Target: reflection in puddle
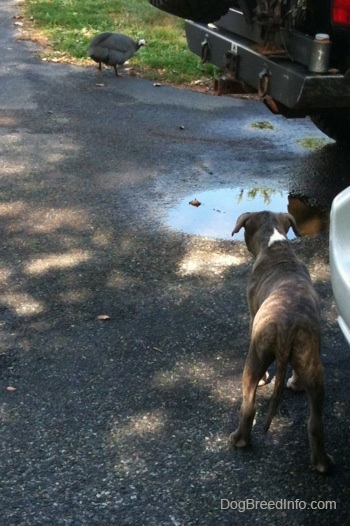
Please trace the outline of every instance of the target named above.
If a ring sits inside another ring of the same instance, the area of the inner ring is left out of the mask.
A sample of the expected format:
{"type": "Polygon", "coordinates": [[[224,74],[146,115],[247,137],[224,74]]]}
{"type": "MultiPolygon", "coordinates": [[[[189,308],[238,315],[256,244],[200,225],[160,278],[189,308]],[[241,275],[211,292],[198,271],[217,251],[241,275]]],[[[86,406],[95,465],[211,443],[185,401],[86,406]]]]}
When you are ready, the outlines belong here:
{"type": "MultiPolygon", "coordinates": [[[[179,205],[169,211],[167,223],[171,228],[194,235],[220,239],[232,239],[231,234],[237,218],[241,213],[267,210],[275,212],[289,212],[293,214],[301,231],[305,235],[315,235],[328,228],[328,213],[322,211],[315,207],[309,207],[296,197],[291,197],[288,192],[265,188],[258,188],[246,189],[238,187],[234,188],[226,188],[198,193],[184,198],[179,205]],[[201,206],[193,206],[193,201],[198,201],[201,206]]],[[[244,234],[243,230],[235,236],[235,240],[244,240],[244,234]]],[[[291,229],[287,236],[291,239],[295,237],[291,229]]]]}
{"type": "Polygon", "coordinates": [[[307,204],[297,197],[288,196],[288,212],[294,216],[299,227],[303,235],[309,236],[313,236],[329,229],[329,211],[323,210],[317,207],[307,205],[307,204]]]}

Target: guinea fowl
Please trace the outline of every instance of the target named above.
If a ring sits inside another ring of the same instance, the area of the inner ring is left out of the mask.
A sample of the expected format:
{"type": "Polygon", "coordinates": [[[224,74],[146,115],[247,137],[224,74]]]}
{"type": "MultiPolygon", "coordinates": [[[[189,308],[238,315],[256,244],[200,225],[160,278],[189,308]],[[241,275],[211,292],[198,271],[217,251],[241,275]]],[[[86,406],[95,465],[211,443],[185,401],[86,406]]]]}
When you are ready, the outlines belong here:
{"type": "Polygon", "coordinates": [[[100,72],[102,63],[108,66],[114,66],[115,73],[118,77],[117,65],[121,65],[134,55],[138,49],[146,43],[144,39],[139,39],[138,41],[134,41],[130,36],[119,33],[105,32],[95,36],[90,43],[87,54],[91,59],[98,63],[98,67],[100,72]]]}

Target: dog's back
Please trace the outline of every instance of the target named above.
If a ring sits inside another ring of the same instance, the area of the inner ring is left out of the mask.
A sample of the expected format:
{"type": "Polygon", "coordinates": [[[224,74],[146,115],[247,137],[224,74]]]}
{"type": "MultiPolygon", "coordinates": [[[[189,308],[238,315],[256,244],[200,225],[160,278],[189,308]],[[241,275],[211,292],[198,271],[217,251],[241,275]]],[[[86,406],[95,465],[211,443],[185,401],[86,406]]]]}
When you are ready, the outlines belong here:
{"type": "MultiPolygon", "coordinates": [[[[271,398],[264,429],[268,430],[280,400],[287,370],[288,362],[296,370],[310,365],[305,363],[305,356],[309,356],[308,348],[312,346],[315,352],[319,355],[320,337],[320,305],[319,298],[312,284],[310,276],[306,266],[297,256],[288,240],[278,240],[260,252],[254,265],[248,288],[248,300],[252,318],[251,335],[251,341],[255,343],[257,355],[270,353],[276,363],[276,374],[274,390],[271,398]]],[[[291,386],[297,389],[302,389],[301,384],[291,386]]]]}
{"type": "Polygon", "coordinates": [[[248,299],[251,316],[255,318],[259,312],[259,317],[266,317],[279,323],[285,329],[292,324],[311,329],[319,326],[320,314],[320,305],[319,298],[312,284],[307,267],[297,256],[288,240],[275,242],[260,253],[254,264],[248,287],[248,299]]]}

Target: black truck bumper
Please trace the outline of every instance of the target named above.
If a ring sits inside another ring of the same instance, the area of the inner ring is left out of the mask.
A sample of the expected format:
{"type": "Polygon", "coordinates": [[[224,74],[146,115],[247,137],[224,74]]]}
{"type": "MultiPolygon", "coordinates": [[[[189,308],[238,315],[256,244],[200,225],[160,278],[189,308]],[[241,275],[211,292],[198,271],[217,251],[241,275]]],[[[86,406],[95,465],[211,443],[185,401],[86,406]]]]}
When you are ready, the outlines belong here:
{"type": "Polygon", "coordinates": [[[210,25],[209,26],[187,21],[186,26],[186,36],[190,50],[207,61],[222,69],[230,70],[235,79],[243,82],[256,89],[261,94],[262,98],[269,98],[293,112],[310,114],[321,109],[332,108],[350,108],[350,70],[344,75],[331,70],[321,74],[311,73],[306,66],[290,59],[288,55],[283,56],[270,54],[267,56],[257,51],[257,46],[250,40],[232,33],[223,28],[210,25]]]}

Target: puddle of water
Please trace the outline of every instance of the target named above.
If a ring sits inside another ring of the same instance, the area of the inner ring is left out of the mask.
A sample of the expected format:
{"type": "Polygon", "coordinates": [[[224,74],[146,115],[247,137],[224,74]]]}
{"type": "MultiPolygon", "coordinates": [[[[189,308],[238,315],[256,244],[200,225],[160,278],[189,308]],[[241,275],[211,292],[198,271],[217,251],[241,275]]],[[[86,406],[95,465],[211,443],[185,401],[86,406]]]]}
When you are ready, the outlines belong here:
{"type": "MultiPolygon", "coordinates": [[[[246,189],[238,187],[235,188],[224,188],[211,191],[202,192],[185,197],[178,205],[168,212],[167,224],[173,229],[195,235],[218,239],[232,239],[231,233],[235,225],[237,217],[243,212],[256,212],[264,210],[275,212],[289,212],[293,214],[301,231],[305,235],[315,235],[324,230],[328,227],[328,214],[314,207],[309,207],[296,197],[291,197],[288,192],[265,188],[258,188],[246,189]]],[[[244,228],[234,236],[234,240],[244,240],[244,228]]],[[[291,229],[288,234],[289,239],[296,238],[291,229]]]]}

